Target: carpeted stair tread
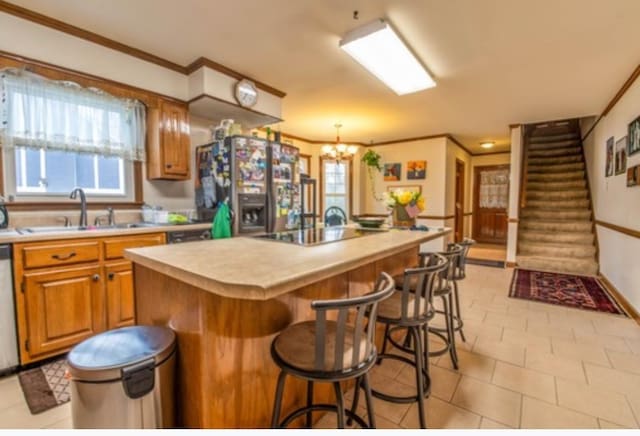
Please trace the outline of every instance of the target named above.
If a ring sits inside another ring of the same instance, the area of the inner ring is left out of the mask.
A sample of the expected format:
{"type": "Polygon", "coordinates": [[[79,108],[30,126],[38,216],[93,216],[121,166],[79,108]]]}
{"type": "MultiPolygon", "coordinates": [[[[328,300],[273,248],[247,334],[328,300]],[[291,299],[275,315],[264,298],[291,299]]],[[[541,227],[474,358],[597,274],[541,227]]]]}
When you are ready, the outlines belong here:
{"type": "Polygon", "coordinates": [[[572,163],[558,163],[539,165],[532,165],[530,162],[526,170],[530,173],[554,173],[571,171],[578,170],[584,170],[585,166],[583,162],[574,162],[572,163]]]}
{"type": "Polygon", "coordinates": [[[533,218],[545,220],[552,220],[556,221],[565,220],[570,220],[574,221],[587,220],[591,220],[591,211],[587,209],[566,209],[558,210],[532,209],[526,208],[521,211],[521,218],[533,218]]]}
{"type": "Polygon", "coordinates": [[[581,147],[568,147],[566,148],[559,148],[547,150],[531,150],[527,152],[528,156],[537,158],[540,157],[565,156],[576,155],[581,155],[581,147]]]}
{"type": "Polygon", "coordinates": [[[570,181],[543,181],[527,182],[527,192],[540,191],[563,191],[568,189],[572,190],[577,189],[586,189],[586,180],[572,180],[570,181]]]}
{"type": "Polygon", "coordinates": [[[533,143],[550,142],[555,142],[559,141],[579,139],[580,135],[573,133],[564,133],[566,134],[536,135],[529,137],[529,142],[533,143]]]}
{"type": "Polygon", "coordinates": [[[595,276],[598,272],[598,263],[593,259],[576,259],[549,257],[522,255],[518,255],[516,259],[517,265],[521,268],[535,270],[577,274],[595,276]]]}
{"type": "Polygon", "coordinates": [[[584,180],[585,176],[585,172],[582,170],[577,171],[572,171],[561,173],[527,173],[527,181],[561,181],[568,180],[584,180]]]}
{"type": "Polygon", "coordinates": [[[528,166],[537,165],[558,164],[562,164],[578,162],[583,162],[583,157],[579,154],[573,154],[575,155],[559,156],[545,156],[532,158],[528,159],[528,166]]]}
{"type": "Polygon", "coordinates": [[[590,205],[590,200],[585,198],[583,199],[542,199],[536,199],[528,200],[526,204],[527,208],[548,210],[561,209],[563,210],[568,209],[588,209],[590,205]]]}
{"type": "Polygon", "coordinates": [[[519,231],[519,237],[521,241],[534,242],[546,242],[560,244],[570,244],[593,245],[594,240],[594,236],[591,232],[591,227],[586,231],[575,231],[553,232],[530,229],[524,228],[519,231]]]}
{"type": "Polygon", "coordinates": [[[585,189],[572,189],[570,190],[559,191],[543,190],[529,190],[526,194],[527,200],[547,200],[551,201],[556,200],[579,199],[588,198],[588,191],[585,189]]]}
{"type": "Polygon", "coordinates": [[[540,242],[520,241],[518,244],[518,253],[525,255],[545,256],[550,257],[568,257],[582,259],[593,259],[596,253],[596,248],[591,244],[577,244],[546,242],[540,242]]]}
{"type": "Polygon", "coordinates": [[[534,219],[534,220],[523,218],[520,221],[519,226],[523,231],[530,230],[534,230],[546,232],[592,232],[593,228],[593,224],[591,220],[546,220],[534,219]]]}
{"type": "Polygon", "coordinates": [[[575,147],[580,145],[580,140],[567,140],[565,141],[549,142],[534,142],[530,141],[528,145],[528,150],[545,150],[570,147],[575,147]]]}

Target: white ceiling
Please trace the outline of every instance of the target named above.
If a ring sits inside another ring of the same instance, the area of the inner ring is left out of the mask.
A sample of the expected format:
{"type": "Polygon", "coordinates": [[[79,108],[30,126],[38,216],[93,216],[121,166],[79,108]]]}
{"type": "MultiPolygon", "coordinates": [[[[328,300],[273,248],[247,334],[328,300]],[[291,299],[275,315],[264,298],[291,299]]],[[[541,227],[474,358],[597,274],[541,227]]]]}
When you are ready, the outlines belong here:
{"type": "Polygon", "coordinates": [[[341,138],[346,141],[381,141],[449,132],[473,151],[480,151],[479,142],[493,139],[498,145],[491,151],[509,149],[509,123],[531,122],[599,114],[639,62],[640,0],[200,0],[10,0],[15,3],[186,66],[201,55],[286,92],[281,131],[314,139],[335,139],[334,123],[342,122],[341,138]],[[340,50],[337,43],[345,32],[378,17],[388,18],[434,75],[438,86],[412,95],[397,96],[340,50]],[[354,21],[351,13],[357,9],[361,19],[354,21]]]}

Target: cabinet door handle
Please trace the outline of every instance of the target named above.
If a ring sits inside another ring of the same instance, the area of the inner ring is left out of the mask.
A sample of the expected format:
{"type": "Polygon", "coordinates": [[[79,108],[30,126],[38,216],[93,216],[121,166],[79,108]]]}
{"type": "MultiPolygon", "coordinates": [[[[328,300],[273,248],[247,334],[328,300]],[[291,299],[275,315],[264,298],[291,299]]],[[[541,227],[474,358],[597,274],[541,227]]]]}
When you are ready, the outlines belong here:
{"type": "Polygon", "coordinates": [[[77,255],[76,254],[75,252],[70,252],[68,255],[64,256],[63,256],[56,254],[52,255],[52,258],[56,260],[61,260],[59,261],[67,260],[77,255]]]}
{"type": "Polygon", "coordinates": [[[99,274],[95,274],[92,276],[92,280],[95,282],[98,282],[100,280],[100,276],[99,274]]]}
{"type": "Polygon", "coordinates": [[[172,167],[172,164],[166,164],[166,168],[169,169],[173,168],[172,167]]]}
{"type": "Polygon", "coordinates": [[[115,277],[115,273],[111,272],[109,273],[108,274],[108,278],[109,280],[113,280],[115,277]]]}

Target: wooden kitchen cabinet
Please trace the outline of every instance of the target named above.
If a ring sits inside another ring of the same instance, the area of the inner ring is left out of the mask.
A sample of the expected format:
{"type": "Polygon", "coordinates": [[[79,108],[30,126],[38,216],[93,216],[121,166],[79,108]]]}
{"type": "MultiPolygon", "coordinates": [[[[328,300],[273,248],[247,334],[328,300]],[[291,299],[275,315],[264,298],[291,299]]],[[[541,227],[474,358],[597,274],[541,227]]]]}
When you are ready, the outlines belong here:
{"type": "Polygon", "coordinates": [[[105,329],[103,283],[102,285],[101,269],[99,264],[66,268],[52,271],[24,273],[23,286],[25,317],[28,334],[23,346],[31,361],[67,350],[75,344],[105,329]]]}
{"type": "Polygon", "coordinates": [[[108,263],[105,267],[107,308],[107,329],[111,329],[134,325],[135,323],[135,305],[133,275],[131,262],[127,261],[108,263]]]}
{"type": "Polygon", "coordinates": [[[165,233],[146,233],[133,235],[124,234],[110,237],[94,237],[14,244],[14,270],[16,311],[21,365],[26,364],[65,353],[82,340],[103,331],[135,324],[135,290],[131,263],[123,258],[124,249],[165,244],[165,233]]]}
{"type": "Polygon", "coordinates": [[[191,149],[190,144],[188,106],[163,100],[157,108],[149,108],[147,119],[147,179],[184,180],[190,180],[190,165],[191,149]]]}

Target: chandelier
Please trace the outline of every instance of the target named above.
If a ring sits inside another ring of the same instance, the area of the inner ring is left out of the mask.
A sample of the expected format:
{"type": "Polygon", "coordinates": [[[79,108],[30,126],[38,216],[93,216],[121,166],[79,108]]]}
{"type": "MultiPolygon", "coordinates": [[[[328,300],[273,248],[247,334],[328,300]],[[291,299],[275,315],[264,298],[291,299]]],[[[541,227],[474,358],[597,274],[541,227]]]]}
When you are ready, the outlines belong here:
{"type": "Polygon", "coordinates": [[[336,160],[339,164],[343,160],[350,159],[357,152],[358,148],[357,146],[353,145],[348,146],[340,142],[339,129],[343,126],[339,123],[334,125],[337,132],[335,145],[326,144],[322,148],[322,153],[324,158],[336,160]]]}

